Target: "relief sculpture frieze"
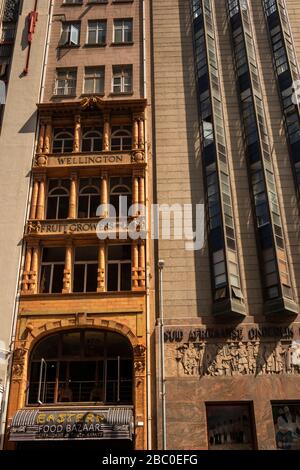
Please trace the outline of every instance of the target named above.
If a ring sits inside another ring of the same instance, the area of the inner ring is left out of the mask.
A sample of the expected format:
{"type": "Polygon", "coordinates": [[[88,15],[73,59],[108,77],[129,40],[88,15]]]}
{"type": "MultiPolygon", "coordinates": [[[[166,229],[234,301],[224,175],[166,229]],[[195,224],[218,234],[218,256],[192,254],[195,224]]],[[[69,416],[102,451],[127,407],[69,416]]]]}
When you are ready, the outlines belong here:
{"type": "Polygon", "coordinates": [[[300,341],[278,342],[249,341],[245,342],[239,342],[213,343],[200,342],[195,344],[191,342],[182,344],[174,350],[175,358],[178,363],[180,368],[179,372],[187,376],[232,376],[230,377],[245,375],[274,375],[289,374],[300,375],[300,341]]]}

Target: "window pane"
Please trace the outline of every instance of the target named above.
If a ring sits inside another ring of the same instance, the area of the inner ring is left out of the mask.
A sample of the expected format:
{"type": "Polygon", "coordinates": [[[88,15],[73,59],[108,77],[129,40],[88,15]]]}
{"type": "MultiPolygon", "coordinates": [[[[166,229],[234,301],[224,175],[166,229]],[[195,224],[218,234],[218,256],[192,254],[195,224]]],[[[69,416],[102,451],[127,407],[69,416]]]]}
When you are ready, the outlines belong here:
{"type": "Polygon", "coordinates": [[[249,450],[253,449],[252,434],[252,425],[250,417],[250,410],[248,405],[208,405],[207,410],[208,438],[209,442],[209,449],[214,450],[249,450]]]}
{"type": "Polygon", "coordinates": [[[283,403],[272,405],[273,417],[274,424],[276,436],[276,441],[277,449],[284,450],[300,450],[300,402],[294,403],[283,402],[283,403]]]}
{"type": "Polygon", "coordinates": [[[127,263],[125,264],[121,264],[121,290],[126,291],[131,290],[131,263],[127,263]]]}
{"type": "Polygon", "coordinates": [[[98,259],[98,247],[96,246],[90,246],[86,247],[77,247],[75,251],[75,261],[97,261],[98,259]]]}
{"type": "Polygon", "coordinates": [[[64,333],[62,336],[62,354],[66,356],[80,356],[80,333],[78,332],[74,332],[70,333],[64,333]]]}
{"type": "Polygon", "coordinates": [[[69,205],[69,198],[70,197],[66,196],[67,197],[61,196],[59,202],[58,219],[64,219],[68,217],[69,205]]]}
{"type": "Polygon", "coordinates": [[[88,210],[89,198],[86,196],[81,196],[79,197],[78,206],[78,218],[87,218],[88,216],[88,210]]]}
{"type": "Polygon", "coordinates": [[[110,291],[118,291],[118,265],[116,264],[108,264],[107,272],[108,270],[107,277],[107,290],[110,291]]]}
{"type": "Polygon", "coordinates": [[[85,269],[85,265],[83,264],[75,264],[74,267],[74,273],[73,288],[73,292],[84,292],[84,281],[85,269]]]}
{"type": "Polygon", "coordinates": [[[85,340],[85,356],[90,357],[102,357],[104,354],[104,332],[90,331],[86,331],[84,336],[85,340]]]}
{"type": "Polygon", "coordinates": [[[92,217],[96,217],[96,213],[97,209],[100,204],[100,200],[99,195],[95,196],[91,196],[90,201],[90,212],[89,216],[92,217]]]}
{"type": "Polygon", "coordinates": [[[41,358],[48,359],[53,359],[58,357],[58,355],[59,335],[52,335],[47,338],[43,340],[38,344],[34,350],[34,353],[32,357],[34,359],[43,359],[41,358]]]}
{"type": "Polygon", "coordinates": [[[108,259],[111,260],[131,260],[131,245],[110,245],[108,248],[108,259]]]}
{"type": "Polygon", "coordinates": [[[57,247],[59,248],[44,248],[43,251],[43,256],[42,261],[45,262],[64,262],[65,260],[65,248],[61,247],[57,247]]]}
{"type": "Polygon", "coordinates": [[[47,201],[47,211],[46,218],[49,219],[56,219],[57,213],[56,215],[57,203],[57,197],[49,197],[47,201]]]}
{"type": "Polygon", "coordinates": [[[51,265],[45,265],[47,266],[42,266],[41,272],[40,285],[40,293],[49,293],[50,287],[51,265]]]}
{"type": "Polygon", "coordinates": [[[97,282],[98,268],[98,264],[88,264],[87,267],[87,277],[86,288],[86,292],[96,292],[97,290],[97,282]]]}
{"type": "Polygon", "coordinates": [[[54,265],[53,268],[53,272],[52,289],[52,293],[61,293],[63,288],[64,267],[64,266],[65,265],[61,264],[59,265],[54,265]]]}

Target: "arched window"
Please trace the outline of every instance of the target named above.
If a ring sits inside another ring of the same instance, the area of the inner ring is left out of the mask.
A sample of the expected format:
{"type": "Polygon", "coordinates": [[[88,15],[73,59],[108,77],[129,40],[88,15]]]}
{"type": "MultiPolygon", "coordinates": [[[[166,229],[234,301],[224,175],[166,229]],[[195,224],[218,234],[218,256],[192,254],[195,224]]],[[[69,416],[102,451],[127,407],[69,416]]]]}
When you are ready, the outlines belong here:
{"type": "Polygon", "coordinates": [[[78,218],[89,218],[96,217],[96,213],[97,209],[100,204],[100,180],[96,178],[81,178],[79,186],[78,209],[78,218]]]}
{"type": "Polygon", "coordinates": [[[89,129],[84,129],[82,140],[82,152],[91,152],[102,151],[102,136],[101,132],[91,128],[89,129]]]}
{"type": "Polygon", "coordinates": [[[50,179],[48,187],[47,207],[46,218],[49,219],[65,219],[68,217],[69,203],[69,195],[70,181],[66,179],[67,180],[50,179]]]}
{"type": "Polygon", "coordinates": [[[132,148],[132,132],[131,127],[127,126],[114,126],[112,127],[111,144],[111,151],[126,150],[131,150],[132,148]]]}
{"type": "Polygon", "coordinates": [[[27,399],[27,404],[52,404],[68,402],[79,403],[131,404],[132,400],[133,359],[132,348],[126,337],[114,332],[95,330],[72,330],[67,332],[62,332],[48,336],[37,344],[32,352],[30,360],[29,383],[27,399]]]}
{"type": "MultiPolygon", "coordinates": [[[[110,180],[110,205],[114,207],[116,212],[116,216],[119,216],[121,213],[121,204],[124,204],[122,208],[123,209],[122,213],[123,217],[128,215],[128,211],[132,203],[132,179],[129,177],[111,177],[110,180]]],[[[112,216],[114,214],[109,214],[112,216]]]]}
{"type": "Polygon", "coordinates": [[[71,129],[54,129],[53,145],[52,147],[53,153],[61,153],[72,152],[73,150],[73,145],[74,137],[73,130],[71,129]]]}

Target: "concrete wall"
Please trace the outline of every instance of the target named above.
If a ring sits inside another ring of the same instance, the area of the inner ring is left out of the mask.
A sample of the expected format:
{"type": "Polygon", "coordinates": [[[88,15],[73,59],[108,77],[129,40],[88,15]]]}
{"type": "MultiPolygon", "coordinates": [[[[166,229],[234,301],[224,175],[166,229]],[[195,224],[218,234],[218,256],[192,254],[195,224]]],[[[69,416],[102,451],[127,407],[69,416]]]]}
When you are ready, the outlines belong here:
{"type": "MultiPolygon", "coordinates": [[[[29,185],[29,175],[32,159],[36,125],[36,104],[39,99],[44,54],[48,21],[49,1],[39,2],[38,10],[39,16],[32,44],[28,76],[22,74],[26,62],[27,52],[27,33],[26,20],[28,13],[34,9],[34,0],[24,0],[21,14],[19,19],[9,85],[0,140],[0,175],[1,179],[0,192],[0,270],[1,274],[0,293],[1,304],[0,311],[1,322],[0,339],[1,348],[9,349],[10,333],[15,306],[18,274],[22,245],[22,240],[29,185]]],[[[5,376],[6,364],[1,355],[0,366],[0,378],[5,376]]]]}

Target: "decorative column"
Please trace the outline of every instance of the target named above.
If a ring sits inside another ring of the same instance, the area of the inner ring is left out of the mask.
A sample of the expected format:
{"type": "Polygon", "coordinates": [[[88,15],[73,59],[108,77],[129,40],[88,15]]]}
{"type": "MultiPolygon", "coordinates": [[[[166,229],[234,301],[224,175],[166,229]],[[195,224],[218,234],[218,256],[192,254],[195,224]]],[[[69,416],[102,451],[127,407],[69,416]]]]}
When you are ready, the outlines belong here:
{"type": "Polygon", "coordinates": [[[105,256],[105,245],[103,241],[101,241],[99,245],[98,258],[98,266],[97,287],[97,292],[105,292],[105,267],[106,263],[105,256]]]}
{"type": "Polygon", "coordinates": [[[71,219],[75,219],[77,216],[77,202],[78,182],[78,177],[77,173],[71,173],[70,184],[70,188],[69,207],[68,218],[71,219]]]}
{"type": "Polygon", "coordinates": [[[27,293],[29,289],[29,284],[30,274],[32,255],[32,247],[27,245],[25,258],[24,269],[22,279],[22,284],[21,289],[22,293],[27,293]]]}
{"type": "Polygon", "coordinates": [[[39,134],[38,144],[37,149],[37,153],[42,153],[43,151],[44,145],[45,133],[46,129],[46,125],[45,121],[41,121],[40,125],[39,134]]]}
{"type": "Polygon", "coordinates": [[[132,148],[135,150],[137,150],[139,146],[139,121],[137,117],[135,115],[133,118],[133,144],[132,148]]]}
{"type": "Polygon", "coordinates": [[[36,219],[39,220],[43,220],[45,217],[45,189],[46,179],[45,175],[41,175],[39,178],[39,188],[37,201],[36,214],[36,219]]]}
{"type": "Polygon", "coordinates": [[[35,219],[36,217],[37,202],[38,198],[39,186],[39,182],[37,177],[35,175],[33,181],[33,186],[31,198],[31,203],[30,210],[29,219],[35,219]]]}
{"type": "Polygon", "coordinates": [[[105,151],[109,151],[110,147],[110,116],[107,112],[107,114],[104,114],[103,119],[104,117],[103,134],[103,150],[105,151]]]}
{"type": "Polygon", "coordinates": [[[76,115],[75,118],[74,137],[73,153],[74,152],[78,152],[80,151],[81,139],[81,119],[80,115],[76,115]]]}
{"type": "Polygon", "coordinates": [[[134,403],[136,424],[139,422],[145,424],[142,426],[135,426],[136,431],[135,440],[135,450],[141,450],[145,449],[146,441],[146,395],[145,390],[146,382],[145,384],[146,376],[146,348],[143,344],[139,344],[134,347],[133,353],[134,359],[134,403]]]}
{"type": "Polygon", "coordinates": [[[70,293],[71,291],[71,282],[72,262],[72,257],[73,251],[72,242],[73,241],[69,240],[66,245],[65,260],[64,274],[63,283],[63,288],[62,293],[70,293]]]}
{"type": "Polygon", "coordinates": [[[132,289],[134,290],[138,290],[139,285],[138,280],[138,274],[139,254],[138,242],[133,242],[132,245],[132,289]]]}
{"type": "MultiPolygon", "coordinates": [[[[100,201],[101,205],[107,206],[108,204],[108,200],[109,196],[108,191],[108,174],[105,172],[104,171],[101,175],[101,182],[100,201]]],[[[106,217],[108,214],[108,208],[105,209],[107,210],[102,211],[102,214],[100,214],[100,217],[106,217]]]]}
{"type": "Polygon", "coordinates": [[[51,146],[52,128],[52,124],[51,119],[48,119],[46,122],[45,134],[44,141],[43,153],[47,153],[46,154],[50,153],[51,146]]]}
{"type": "Polygon", "coordinates": [[[143,150],[145,148],[145,144],[144,127],[144,119],[142,116],[139,120],[139,149],[143,150]]]}
{"type": "Polygon", "coordinates": [[[35,243],[32,250],[31,267],[30,271],[29,290],[31,294],[36,294],[38,289],[38,276],[39,256],[39,252],[40,250],[38,242],[36,243],[35,243]]]}
{"type": "MultiPolygon", "coordinates": [[[[145,179],[144,175],[141,175],[139,179],[139,203],[141,207],[144,207],[145,205],[145,179]]],[[[142,210],[143,213],[146,211],[142,210]]]]}
{"type": "MultiPolygon", "coordinates": [[[[134,172],[133,171],[132,188],[132,205],[139,204],[139,176],[134,172]]],[[[133,215],[135,215],[135,216],[139,214],[139,212],[137,209],[133,215]]]]}
{"type": "Polygon", "coordinates": [[[145,243],[143,240],[140,242],[139,249],[139,287],[144,288],[145,288],[145,243]]]}

